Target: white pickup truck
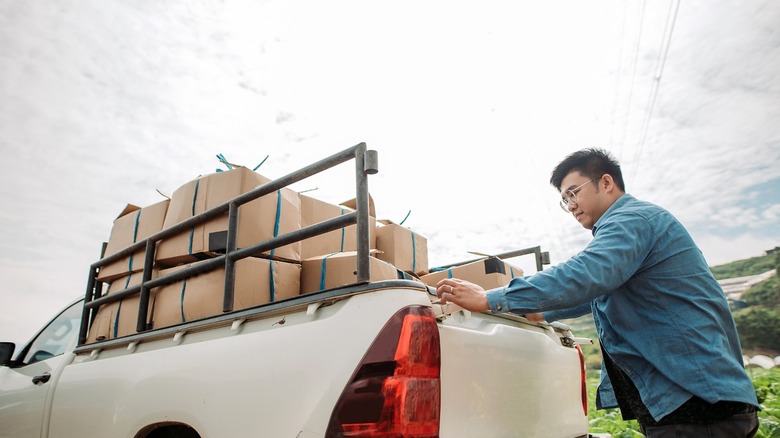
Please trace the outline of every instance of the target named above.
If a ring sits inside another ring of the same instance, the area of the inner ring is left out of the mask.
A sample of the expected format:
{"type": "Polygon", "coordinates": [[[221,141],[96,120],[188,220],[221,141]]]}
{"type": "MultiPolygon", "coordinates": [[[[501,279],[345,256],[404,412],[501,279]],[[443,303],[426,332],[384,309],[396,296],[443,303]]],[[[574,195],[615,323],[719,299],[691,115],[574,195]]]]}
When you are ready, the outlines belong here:
{"type": "Polygon", "coordinates": [[[477,314],[439,303],[429,286],[412,279],[368,281],[366,224],[367,174],[375,173],[376,155],[361,144],[263,186],[202,217],[194,217],[184,228],[218,214],[235,213],[236,205],[353,158],[357,161],[357,206],[356,213],[238,251],[228,236],[227,252],[214,260],[224,268],[243,257],[351,223],[358,225],[357,283],[232,311],[230,275],[226,275],[225,310],[219,315],[152,330],[140,323],[136,333],[87,343],[90,325],[98,308],[122,297],[140,295],[140,316],[150,289],[194,273],[182,271],[173,276],[152,279],[145,273],[143,282],[120,293],[104,294],[95,274],[105,264],[144,248],[153,255],[155,242],[177,231],[166,230],[91,265],[86,297],[75,300],[18,351],[12,343],[0,343],[0,437],[133,437],[137,438],[252,437],[567,437],[589,437],[583,358],[575,337],[565,325],[530,322],[520,316],[477,314]]]}

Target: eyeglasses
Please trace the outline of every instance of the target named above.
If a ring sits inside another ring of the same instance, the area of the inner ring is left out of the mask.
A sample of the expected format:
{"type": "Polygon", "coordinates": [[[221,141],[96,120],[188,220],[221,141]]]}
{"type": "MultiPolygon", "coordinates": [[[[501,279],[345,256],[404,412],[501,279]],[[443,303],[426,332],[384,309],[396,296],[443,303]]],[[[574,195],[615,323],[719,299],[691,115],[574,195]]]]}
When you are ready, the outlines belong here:
{"type": "Polygon", "coordinates": [[[601,178],[601,176],[592,178],[584,183],[572,189],[563,192],[563,196],[559,203],[560,207],[567,213],[569,213],[569,209],[568,207],[570,203],[577,204],[577,194],[584,186],[593,181],[601,178]]]}

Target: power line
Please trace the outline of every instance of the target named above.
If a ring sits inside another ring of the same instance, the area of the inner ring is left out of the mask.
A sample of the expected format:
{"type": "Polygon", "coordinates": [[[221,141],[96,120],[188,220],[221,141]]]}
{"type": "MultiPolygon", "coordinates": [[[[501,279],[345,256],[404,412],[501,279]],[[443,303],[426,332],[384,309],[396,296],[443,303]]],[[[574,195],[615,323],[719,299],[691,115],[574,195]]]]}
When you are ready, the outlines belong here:
{"type": "Polygon", "coordinates": [[[638,27],[634,48],[632,64],[631,80],[629,86],[629,93],[624,120],[620,144],[620,151],[618,156],[622,156],[622,151],[624,146],[626,133],[628,129],[629,116],[633,99],[633,95],[635,86],[636,71],[638,62],[639,49],[642,37],[646,2],[642,0],[637,19],[638,27]]]}
{"type": "Polygon", "coordinates": [[[612,107],[611,125],[609,144],[611,150],[614,146],[613,138],[615,134],[615,129],[618,103],[621,86],[622,69],[623,49],[625,37],[627,2],[623,2],[623,9],[620,22],[620,32],[618,40],[617,73],[616,72],[615,90],[613,98],[612,107]]]}
{"type": "Polygon", "coordinates": [[[634,169],[631,175],[634,180],[638,172],[639,164],[649,128],[649,125],[657,98],[664,67],[667,58],[677,14],[679,8],[680,0],[673,0],[670,4],[670,8],[668,13],[658,61],[651,85],[651,89],[639,140],[638,147],[633,163],[634,169]]]}

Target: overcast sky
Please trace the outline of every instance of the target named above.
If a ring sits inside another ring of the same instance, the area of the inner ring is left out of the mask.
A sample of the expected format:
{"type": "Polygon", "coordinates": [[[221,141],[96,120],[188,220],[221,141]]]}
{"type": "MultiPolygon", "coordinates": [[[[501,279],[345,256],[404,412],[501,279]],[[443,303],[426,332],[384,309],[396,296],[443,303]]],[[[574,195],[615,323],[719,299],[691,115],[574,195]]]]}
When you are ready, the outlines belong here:
{"type": "MultiPolygon", "coordinates": [[[[258,172],[274,179],[362,141],[379,153],[381,171],[368,182],[380,218],[403,223],[427,238],[431,267],[473,258],[467,251],[494,253],[539,245],[559,264],[585,247],[591,235],[557,207],[559,195],[548,183],[550,171],[565,155],[584,147],[606,147],[621,161],[629,193],[667,208],[682,220],[712,265],[759,255],[780,244],[780,30],[780,3],[755,0],[549,2],[475,1],[236,1],[0,0],[0,201],[0,339],[24,342],[59,308],[83,293],[90,263],[95,261],[116,217],[127,203],[148,206],[195,177],[222,168],[215,156],[221,152],[229,161],[253,167],[269,156],[258,172]]],[[[352,164],[293,187],[334,203],[354,197],[352,164]]],[[[533,274],[532,258],[513,261],[533,274]]]]}

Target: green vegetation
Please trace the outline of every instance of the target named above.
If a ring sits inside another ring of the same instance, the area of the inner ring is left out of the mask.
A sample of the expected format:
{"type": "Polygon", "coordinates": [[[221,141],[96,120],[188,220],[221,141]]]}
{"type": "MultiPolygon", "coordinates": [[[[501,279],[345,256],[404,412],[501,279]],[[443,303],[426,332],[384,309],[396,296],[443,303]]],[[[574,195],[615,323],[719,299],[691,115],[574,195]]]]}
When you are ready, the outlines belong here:
{"type": "Polygon", "coordinates": [[[713,274],[717,280],[760,274],[776,268],[780,265],[780,251],[768,255],[736,261],[726,264],[710,268],[713,274]]]}
{"type": "Polygon", "coordinates": [[[734,316],[743,350],[755,351],[774,355],[780,351],[780,312],[761,306],[753,306],[747,308],[734,311],[734,316]]]}
{"type": "Polygon", "coordinates": [[[751,368],[749,371],[755,387],[757,396],[762,409],[759,413],[759,433],[755,436],[758,438],[780,438],[780,368],[774,368],[769,370],[765,370],[760,368],[751,368]]]}
{"type": "Polygon", "coordinates": [[[613,438],[624,438],[645,437],[640,432],[639,424],[634,420],[623,420],[619,409],[613,409],[597,410],[595,405],[596,393],[599,381],[600,372],[595,370],[587,370],[587,377],[588,407],[589,433],[607,433],[611,434],[613,438]]]}
{"type": "MultiPolygon", "coordinates": [[[[749,370],[762,410],[759,414],[759,430],[755,438],[780,438],[780,368],[765,370],[761,368],[751,368],[749,370]]],[[[615,438],[637,438],[642,437],[638,423],[634,420],[624,421],[618,409],[596,410],[595,405],[595,393],[599,379],[597,371],[588,371],[587,383],[589,408],[588,413],[590,433],[609,433],[615,438]]]]}
{"type": "MultiPolygon", "coordinates": [[[[780,278],[776,275],[766,280],[754,285],[742,294],[741,301],[748,307],[733,309],[733,312],[743,350],[750,352],[756,352],[774,356],[780,354],[780,278]]],[[[740,272],[734,276],[751,275],[766,272],[774,268],[780,271],[780,251],[773,254],[734,262],[727,265],[712,268],[713,272],[740,272]]]]}
{"type": "Polygon", "coordinates": [[[780,278],[776,275],[753,286],[742,294],[741,300],[751,306],[760,306],[775,310],[780,310],[780,286],[780,278]]]}

